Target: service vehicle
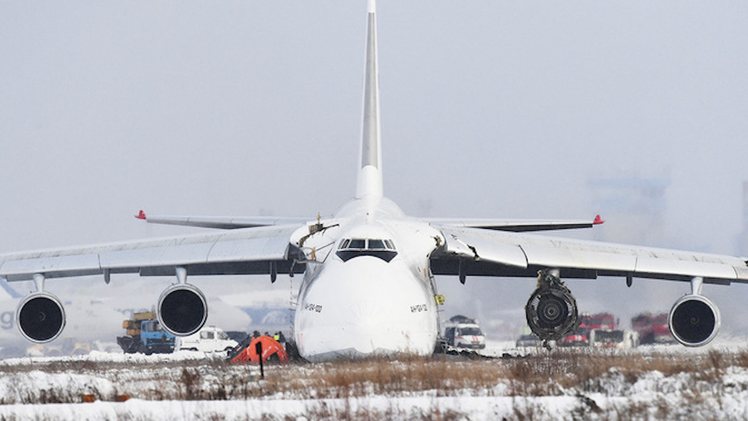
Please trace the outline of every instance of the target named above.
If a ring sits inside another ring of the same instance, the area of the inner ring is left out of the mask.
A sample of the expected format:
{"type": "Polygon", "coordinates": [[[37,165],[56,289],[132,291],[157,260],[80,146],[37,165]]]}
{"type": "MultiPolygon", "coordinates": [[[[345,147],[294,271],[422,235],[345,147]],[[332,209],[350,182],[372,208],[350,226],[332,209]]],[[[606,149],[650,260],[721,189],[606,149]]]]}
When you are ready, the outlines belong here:
{"type": "Polygon", "coordinates": [[[238,342],[232,339],[221,329],[215,326],[208,326],[203,328],[195,334],[178,338],[176,348],[177,351],[196,351],[208,353],[225,353],[227,356],[232,350],[238,346],[238,342]]]}
{"type": "Polygon", "coordinates": [[[521,347],[540,347],[543,345],[542,342],[538,336],[532,333],[524,334],[519,337],[516,342],[516,347],[520,348],[521,347]]]}
{"type": "Polygon", "coordinates": [[[174,351],[175,343],[175,336],[171,333],[163,329],[158,320],[155,312],[142,312],[133,314],[133,319],[123,320],[123,327],[126,331],[126,336],[117,337],[117,342],[125,353],[142,353],[146,354],[159,353],[170,353],[174,351]]]}
{"type": "Polygon", "coordinates": [[[591,330],[613,330],[617,329],[618,321],[615,316],[609,313],[582,313],[579,318],[579,325],[573,331],[561,338],[558,342],[558,346],[575,347],[584,346],[591,346],[590,335],[591,330]]]}
{"type": "Polygon", "coordinates": [[[636,331],[640,339],[640,344],[674,344],[676,341],[672,334],[668,325],[668,313],[662,313],[656,314],[648,313],[642,313],[634,317],[631,320],[632,329],[636,331]]]}
{"type": "Polygon", "coordinates": [[[589,328],[580,325],[572,332],[563,337],[558,341],[558,345],[564,347],[585,347],[590,345],[589,334],[589,328]]]}
{"type": "Polygon", "coordinates": [[[616,330],[604,329],[594,329],[589,332],[590,344],[592,347],[599,348],[630,349],[638,346],[639,340],[636,331],[615,329],[616,330]]]}
{"type": "Polygon", "coordinates": [[[444,335],[447,341],[447,344],[456,348],[485,349],[485,337],[476,320],[457,315],[451,318],[448,324],[445,325],[445,331],[444,335]]]}

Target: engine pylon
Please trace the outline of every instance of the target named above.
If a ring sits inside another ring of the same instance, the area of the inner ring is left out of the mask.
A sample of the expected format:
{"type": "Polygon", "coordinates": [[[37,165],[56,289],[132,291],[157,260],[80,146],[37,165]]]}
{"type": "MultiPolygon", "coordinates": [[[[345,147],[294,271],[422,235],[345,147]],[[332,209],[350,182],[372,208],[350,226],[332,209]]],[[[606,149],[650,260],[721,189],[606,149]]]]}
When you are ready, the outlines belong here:
{"type": "Polygon", "coordinates": [[[578,326],[578,311],[576,301],[571,292],[560,279],[557,270],[545,269],[538,272],[538,287],[531,295],[525,307],[527,323],[531,330],[545,343],[552,340],[557,340],[570,333],[578,326]]]}

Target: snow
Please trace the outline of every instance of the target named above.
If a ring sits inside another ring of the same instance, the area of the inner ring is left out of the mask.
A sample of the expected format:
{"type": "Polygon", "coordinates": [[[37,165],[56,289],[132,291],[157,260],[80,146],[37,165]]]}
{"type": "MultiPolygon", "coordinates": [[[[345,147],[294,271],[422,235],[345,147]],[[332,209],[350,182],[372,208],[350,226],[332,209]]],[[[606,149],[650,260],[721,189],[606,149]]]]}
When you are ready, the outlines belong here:
{"type": "Polygon", "coordinates": [[[19,419],[62,420],[70,419],[82,420],[160,420],[209,419],[236,420],[259,419],[283,420],[288,419],[304,420],[311,419],[338,419],[344,414],[374,414],[387,419],[400,420],[410,420],[437,414],[459,414],[459,419],[482,420],[494,419],[513,415],[516,408],[534,408],[535,419],[557,419],[555,415],[574,411],[578,406],[578,399],[571,397],[545,397],[529,399],[519,399],[508,397],[489,398],[485,397],[380,397],[357,399],[285,400],[207,401],[159,401],[132,400],[122,403],[100,402],[85,404],[15,405],[0,406],[0,417],[15,417],[19,419]]]}
{"type": "Polygon", "coordinates": [[[580,419],[625,419],[632,414],[634,419],[747,419],[746,396],[726,396],[695,407],[691,405],[678,406],[681,402],[678,398],[657,393],[627,397],[581,396],[500,397],[437,397],[433,396],[403,397],[374,396],[354,399],[287,400],[267,399],[252,399],[240,401],[150,401],[134,399],[122,403],[104,402],[73,404],[26,405],[18,404],[0,406],[0,417],[4,419],[33,420],[154,420],[165,421],[191,419],[219,419],[228,421],[254,419],[287,420],[358,418],[365,415],[377,419],[407,420],[423,418],[430,419],[449,414],[455,419],[486,420],[519,418],[520,414],[536,420],[580,419]]]}
{"type": "Polygon", "coordinates": [[[218,419],[231,420],[262,419],[302,419],[336,418],[344,414],[373,414],[390,419],[408,420],[438,414],[459,414],[459,419],[486,420],[512,416],[518,407],[522,411],[531,409],[535,419],[556,419],[561,414],[579,412],[579,399],[569,396],[528,398],[498,397],[393,397],[378,396],[359,399],[281,400],[210,401],[149,401],[133,399],[123,403],[97,402],[86,404],[12,405],[0,406],[0,417],[22,419],[63,420],[69,419],[84,420],[115,420],[119,419],[146,420],[218,419]]]}
{"type": "MultiPolygon", "coordinates": [[[[303,392],[282,392],[261,397],[227,400],[150,400],[149,395],[157,393],[164,386],[155,379],[164,377],[179,378],[187,366],[201,371],[202,385],[232,376],[244,376],[253,387],[262,388],[268,380],[259,380],[259,368],[246,366],[210,371],[221,365],[195,361],[206,357],[200,353],[185,352],[168,355],[130,355],[93,352],[89,356],[49,358],[22,358],[0,361],[0,398],[0,419],[25,420],[216,420],[237,420],[258,419],[281,420],[356,419],[360,418],[401,420],[442,418],[463,420],[526,419],[542,420],[573,419],[609,420],[634,419],[748,419],[748,368],[730,365],[703,372],[681,372],[669,375],[656,370],[641,372],[633,378],[616,367],[585,384],[567,388],[559,384],[548,388],[547,379],[537,378],[536,389],[528,387],[522,392],[509,379],[500,379],[494,386],[476,390],[430,390],[393,393],[366,393],[339,398],[330,398],[330,393],[319,393],[313,385],[303,392]],[[89,394],[99,397],[94,403],[64,403],[30,404],[25,402],[50,400],[50,393],[58,393],[61,401],[79,402],[82,395],[89,394]],[[134,385],[143,393],[123,402],[115,402],[116,396],[123,392],[123,384],[134,385]],[[86,368],[99,363],[111,363],[105,373],[86,368]],[[73,369],[59,369],[66,364],[73,369]]],[[[670,347],[642,347],[633,352],[644,360],[651,353],[661,353],[687,362],[695,355],[710,355],[674,346],[670,347]]],[[[310,364],[299,366],[269,367],[286,376],[328,367],[310,364]]],[[[489,344],[489,353],[499,354],[512,351],[506,344],[489,344]]],[[[503,364],[502,360],[493,360],[486,364],[503,364]]]]}

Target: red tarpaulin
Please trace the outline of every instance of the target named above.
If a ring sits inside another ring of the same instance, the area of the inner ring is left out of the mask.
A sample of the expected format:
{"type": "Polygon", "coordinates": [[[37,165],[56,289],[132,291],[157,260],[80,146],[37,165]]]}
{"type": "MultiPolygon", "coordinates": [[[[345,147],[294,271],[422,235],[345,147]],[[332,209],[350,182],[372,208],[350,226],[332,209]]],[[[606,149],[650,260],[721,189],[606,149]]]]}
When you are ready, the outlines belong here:
{"type": "Polygon", "coordinates": [[[262,360],[265,361],[277,361],[283,363],[288,362],[288,355],[283,346],[276,340],[268,336],[261,336],[253,339],[247,347],[245,348],[230,361],[234,363],[250,362],[252,364],[259,364],[259,358],[256,349],[258,341],[262,343],[262,360]]]}

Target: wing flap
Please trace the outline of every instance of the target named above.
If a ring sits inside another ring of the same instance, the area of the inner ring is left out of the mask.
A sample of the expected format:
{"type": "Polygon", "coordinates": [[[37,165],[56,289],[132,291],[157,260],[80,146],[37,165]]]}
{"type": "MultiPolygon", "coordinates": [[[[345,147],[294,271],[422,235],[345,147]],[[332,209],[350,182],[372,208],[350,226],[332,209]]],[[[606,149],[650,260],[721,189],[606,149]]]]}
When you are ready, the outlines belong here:
{"type": "Polygon", "coordinates": [[[207,261],[207,257],[213,244],[206,243],[204,244],[183,244],[179,245],[155,246],[144,248],[138,248],[107,252],[103,252],[99,255],[101,262],[100,269],[109,269],[118,270],[130,268],[138,268],[156,266],[171,266],[204,263],[207,261]]]}
{"type": "Polygon", "coordinates": [[[567,246],[563,241],[551,240],[540,242],[530,241],[520,242],[520,246],[527,256],[529,264],[537,266],[550,267],[571,267],[589,269],[605,268],[609,270],[627,272],[635,271],[637,261],[636,256],[600,251],[581,249],[567,246]]]}
{"type": "Polygon", "coordinates": [[[705,278],[740,280],[734,266],[724,263],[717,263],[692,260],[675,259],[664,257],[659,258],[647,257],[638,258],[636,272],[657,275],[665,275],[673,273],[683,274],[687,274],[692,277],[698,276],[705,278]]]}
{"type": "Polygon", "coordinates": [[[97,254],[83,254],[75,256],[50,256],[30,257],[19,260],[12,260],[4,261],[0,267],[0,277],[5,277],[8,281],[19,280],[28,280],[33,279],[33,275],[37,273],[81,273],[81,276],[100,273],[101,271],[97,254]]]}

